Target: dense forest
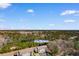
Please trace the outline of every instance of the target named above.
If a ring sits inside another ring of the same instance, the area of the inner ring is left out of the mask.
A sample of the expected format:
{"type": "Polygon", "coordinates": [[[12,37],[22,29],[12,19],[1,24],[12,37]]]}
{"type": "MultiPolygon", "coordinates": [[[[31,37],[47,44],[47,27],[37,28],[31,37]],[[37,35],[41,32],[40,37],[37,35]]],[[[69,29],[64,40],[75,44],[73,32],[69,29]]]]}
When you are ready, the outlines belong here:
{"type": "Polygon", "coordinates": [[[45,40],[49,40],[49,42],[47,43],[41,43],[41,46],[42,45],[47,45],[47,46],[50,51],[48,52],[52,55],[71,55],[73,50],[73,52],[77,52],[79,49],[79,31],[77,30],[22,30],[24,31],[20,30],[2,30],[4,31],[0,31],[0,53],[3,53],[12,51],[21,49],[30,47],[39,46],[40,45],[40,43],[36,43],[32,41],[36,40],[40,40],[38,39],[45,40]]]}

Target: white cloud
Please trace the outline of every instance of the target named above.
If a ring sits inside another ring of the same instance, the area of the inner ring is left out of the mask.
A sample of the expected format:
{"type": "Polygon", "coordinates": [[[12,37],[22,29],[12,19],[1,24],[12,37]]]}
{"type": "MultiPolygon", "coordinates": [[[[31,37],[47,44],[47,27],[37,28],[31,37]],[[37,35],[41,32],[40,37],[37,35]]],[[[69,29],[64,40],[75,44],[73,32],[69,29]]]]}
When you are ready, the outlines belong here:
{"type": "Polygon", "coordinates": [[[79,11],[77,10],[66,10],[60,14],[62,16],[67,15],[78,14],[79,14],[79,11]]]}
{"type": "Polygon", "coordinates": [[[27,12],[30,13],[34,13],[34,10],[32,9],[28,9],[27,12]]]}
{"type": "Polygon", "coordinates": [[[55,24],[49,24],[49,26],[55,26],[55,24]]]}
{"type": "Polygon", "coordinates": [[[0,3],[0,8],[3,8],[4,9],[9,7],[10,6],[12,5],[9,3],[0,3]]]}
{"type": "Polygon", "coordinates": [[[76,22],[76,20],[64,20],[65,23],[72,23],[76,22]]]}

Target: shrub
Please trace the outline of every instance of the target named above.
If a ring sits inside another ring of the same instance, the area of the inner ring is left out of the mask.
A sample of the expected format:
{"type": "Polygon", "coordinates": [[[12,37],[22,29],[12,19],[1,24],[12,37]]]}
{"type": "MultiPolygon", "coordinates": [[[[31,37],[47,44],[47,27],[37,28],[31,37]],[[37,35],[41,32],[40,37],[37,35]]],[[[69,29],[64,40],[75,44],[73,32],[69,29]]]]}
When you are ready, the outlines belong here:
{"type": "Polygon", "coordinates": [[[74,44],[74,47],[77,51],[79,48],[79,41],[76,41],[74,44]]]}

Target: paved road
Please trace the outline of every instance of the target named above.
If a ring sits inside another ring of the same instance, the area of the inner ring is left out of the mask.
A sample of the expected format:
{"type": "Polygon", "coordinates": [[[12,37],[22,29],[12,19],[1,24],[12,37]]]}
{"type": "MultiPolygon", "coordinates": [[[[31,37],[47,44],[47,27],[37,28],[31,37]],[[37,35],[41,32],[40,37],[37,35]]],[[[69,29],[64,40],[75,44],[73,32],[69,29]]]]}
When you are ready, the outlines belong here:
{"type": "MultiPolygon", "coordinates": [[[[19,50],[22,55],[25,56],[30,56],[30,52],[31,52],[37,47],[33,47],[31,48],[27,48],[20,50],[19,50]]],[[[18,50],[17,51],[7,52],[9,53],[0,54],[0,56],[13,56],[18,50]]],[[[42,52],[44,56],[46,54],[44,53],[43,53],[47,47],[46,45],[42,46],[39,46],[38,49],[40,50],[40,54],[42,52]]]]}

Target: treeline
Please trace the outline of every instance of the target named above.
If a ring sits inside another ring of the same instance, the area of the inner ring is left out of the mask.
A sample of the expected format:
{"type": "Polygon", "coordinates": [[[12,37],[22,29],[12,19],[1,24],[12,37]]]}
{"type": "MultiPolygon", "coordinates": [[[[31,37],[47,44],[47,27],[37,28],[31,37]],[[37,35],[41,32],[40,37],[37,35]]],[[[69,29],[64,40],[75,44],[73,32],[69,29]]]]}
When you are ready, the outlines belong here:
{"type": "Polygon", "coordinates": [[[63,39],[68,40],[70,37],[77,36],[77,38],[79,38],[78,35],[79,37],[79,32],[77,31],[67,31],[61,30],[63,31],[56,31],[50,30],[48,31],[0,31],[0,35],[4,35],[2,36],[6,38],[4,39],[8,39],[8,42],[7,43],[11,42],[24,41],[32,41],[38,39],[42,39],[52,41],[56,39],[63,39]],[[22,33],[19,32],[24,32],[22,33]],[[28,32],[28,33],[27,34],[27,32],[28,32]]]}
{"type": "Polygon", "coordinates": [[[14,42],[14,41],[17,42],[18,41],[24,40],[24,41],[32,41],[32,40],[36,40],[36,39],[44,39],[44,40],[46,39],[46,40],[52,41],[56,39],[61,39],[61,38],[66,40],[69,39],[70,37],[77,36],[78,39],[78,36],[79,36],[79,32],[78,31],[64,31],[63,29],[62,31],[53,31],[53,30],[49,30],[49,31],[29,31],[29,32],[28,31],[21,31],[21,32],[23,32],[23,33],[20,33],[20,31],[0,31],[0,35],[3,35],[5,37],[5,39],[9,39],[8,43],[10,41],[10,42],[14,42]],[[24,32],[26,32],[24,33],[24,32]],[[27,32],[28,32],[28,33],[27,32]],[[31,33],[30,33],[31,32],[31,33]]]}

